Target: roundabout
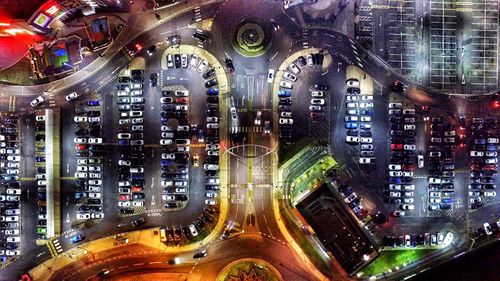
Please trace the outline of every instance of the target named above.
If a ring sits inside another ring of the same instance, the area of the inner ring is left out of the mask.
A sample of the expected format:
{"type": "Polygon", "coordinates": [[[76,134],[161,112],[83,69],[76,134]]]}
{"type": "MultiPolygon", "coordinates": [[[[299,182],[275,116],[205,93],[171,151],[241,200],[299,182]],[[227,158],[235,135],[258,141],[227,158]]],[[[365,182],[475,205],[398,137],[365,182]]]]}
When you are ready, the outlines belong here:
{"type": "Polygon", "coordinates": [[[231,46],[241,55],[247,57],[257,57],[263,55],[271,45],[272,37],[271,27],[267,24],[262,24],[266,21],[250,18],[245,18],[234,27],[231,32],[231,46]]]}
{"type": "Polygon", "coordinates": [[[280,273],[274,266],[264,260],[249,258],[244,259],[240,259],[233,262],[226,266],[220,273],[216,280],[219,281],[284,281],[280,273]]]}

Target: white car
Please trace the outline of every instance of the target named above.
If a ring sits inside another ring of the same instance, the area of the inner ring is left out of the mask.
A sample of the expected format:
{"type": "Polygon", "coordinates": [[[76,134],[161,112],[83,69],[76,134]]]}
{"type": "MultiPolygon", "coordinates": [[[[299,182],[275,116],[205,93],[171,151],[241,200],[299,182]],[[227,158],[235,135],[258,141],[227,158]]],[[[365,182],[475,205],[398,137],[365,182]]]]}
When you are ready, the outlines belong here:
{"type": "Polygon", "coordinates": [[[184,69],[185,68],[188,66],[188,58],[187,54],[182,54],[181,57],[181,65],[184,69]]]}
{"type": "Polygon", "coordinates": [[[204,72],[208,65],[208,61],[204,60],[198,65],[198,66],[196,70],[198,70],[196,71],[200,73],[204,72]]]}
{"type": "Polygon", "coordinates": [[[81,220],[89,219],[91,218],[90,213],[79,213],[76,215],[76,219],[81,220]]]}
{"type": "Polygon", "coordinates": [[[438,184],[442,183],[441,182],[441,179],[439,178],[429,177],[428,180],[429,183],[438,184]]]}
{"type": "Polygon", "coordinates": [[[324,95],[325,94],[321,91],[312,91],[311,94],[312,97],[323,97],[324,95]]]}
{"type": "Polygon", "coordinates": [[[103,143],[103,139],[101,138],[89,138],[88,141],[89,144],[99,144],[103,143]]]}
{"type": "Polygon", "coordinates": [[[77,165],[84,165],[88,164],[88,160],[84,158],[79,158],[81,159],[77,159],[77,165]]]}
{"type": "Polygon", "coordinates": [[[401,165],[399,164],[389,164],[388,167],[389,170],[401,170],[401,165]]]}
{"type": "Polygon", "coordinates": [[[70,101],[77,98],[78,96],[79,95],[75,92],[73,92],[65,96],[65,99],[68,101],[70,101]]]}
{"type": "Polygon", "coordinates": [[[297,65],[296,64],[292,62],[289,66],[289,69],[292,73],[296,75],[300,73],[301,72],[297,65]]]}
{"type": "Polygon", "coordinates": [[[131,134],[129,133],[120,133],[117,135],[118,139],[129,139],[131,138],[131,134]]]}
{"type": "Polygon", "coordinates": [[[361,102],[360,104],[359,102],[359,107],[362,108],[373,108],[374,106],[375,105],[371,102],[361,102]]]}
{"type": "Polygon", "coordinates": [[[268,73],[267,82],[269,83],[273,83],[274,77],[275,72],[274,69],[269,69],[268,73]]]}
{"type": "Polygon", "coordinates": [[[87,122],[87,117],[83,116],[75,116],[74,118],[74,122],[87,122]]]}
{"type": "Polygon", "coordinates": [[[346,99],[348,102],[351,101],[359,101],[359,97],[356,95],[348,95],[347,94],[346,99]]]}
{"type": "Polygon", "coordinates": [[[293,124],[293,119],[291,118],[280,118],[279,120],[279,124],[282,125],[286,124],[291,125],[293,124]]]}
{"type": "Polygon", "coordinates": [[[360,157],[358,162],[361,164],[375,164],[375,160],[374,158],[364,157],[360,157]]]}
{"type": "Polygon", "coordinates": [[[20,230],[18,229],[13,229],[9,230],[5,230],[5,234],[8,235],[18,235],[20,234],[20,230]]]}
{"type": "Polygon", "coordinates": [[[294,75],[290,73],[285,71],[283,75],[284,78],[293,82],[297,81],[297,77],[294,75]]]}
{"type": "Polygon", "coordinates": [[[163,194],[162,196],[162,200],[167,201],[171,201],[175,200],[175,196],[173,195],[167,194],[163,194]]]}
{"type": "Polygon", "coordinates": [[[46,119],[45,115],[38,115],[35,117],[36,121],[42,122],[40,121],[46,121],[46,119]]]}
{"type": "Polygon", "coordinates": [[[373,139],[368,137],[361,137],[360,139],[360,143],[372,143],[373,141],[373,139]]]}
{"type": "Polygon", "coordinates": [[[81,138],[74,138],[73,141],[75,143],[87,143],[87,139],[81,138]]]}
{"type": "Polygon", "coordinates": [[[483,196],[488,197],[496,197],[496,192],[494,191],[484,191],[483,194],[483,196]]]}
{"type": "Polygon", "coordinates": [[[415,209],[413,204],[403,204],[399,207],[403,210],[413,210],[415,209]]]}
{"type": "Polygon", "coordinates": [[[404,125],[404,130],[415,130],[416,128],[416,126],[414,125],[404,125]]]}
{"type": "Polygon", "coordinates": [[[429,199],[429,203],[437,204],[441,203],[441,198],[436,197],[432,197],[430,198],[429,199]]]}
{"type": "Polygon", "coordinates": [[[39,96],[36,98],[30,103],[32,107],[35,107],[43,103],[44,102],[44,98],[41,96],[39,96]]]}
{"type": "Polygon", "coordinates": [[[429,197],[439,197],[441,196],[441,192],[436,192],[432,191],[430,192],[429,193],[429,197]]]}
{"type": "Polygon", "coordinates": [[[172,139],[161,139],[160,141],[160,145],[169,145],[173,143],[172,139]]]}
{"type": "Polygon", "coordinates": [[[418,155],[417,159],[418,163],[418,167],[421,168],[425,167],[424,166],[424,156],[422,155],[418,155]]]}
{"type": "Polygon", "coordinates": [[[406,144],[404,146],[404,150],[409,150],[413,151],[416,150],[416,145],[412,145],[406,144]]]}
{"type": "Polygon", "coordinates": [[[360,83],[358,79],[354,78],[349,78],[351,79],[347,79],[346,82],[347,87],[351,87],[358,88],[360,87],[360,83]]]}
{"type": "Polygon", "coordinates": [[[131,207],[131,202],[129,201],[119,201],[118,204],[118,206],[123,208],[126,207],[131,207]]]}
{"type": "Polygon", "coordinates": [[[77,166],[76,169],[78,172],[86,172],[88,170],[87,166],[77,166]]]}
{"type": "Polygon", "coordinates": [[[206,192],[205,195],[207,198],[215,198],[217,197],[217,193],[215,192],[206,192]]]}
{"type": "Polygon", "coordinates": [[[373,99],[373,95],[361,95],[361,100],[364,101],[372,101],[373,99]]]}
{"type": "Polygon", "coordinates": [[[402,176],[402,172],[400,171],[389,171],[389,176],[392,177],[398,177],[402,176]]]}
{"type": "Polygon", "coordinates": [[[119,160],[118,163],[118,165],[123,166],[129,166],[131,165],[131,161],[127,160],[119,160]]]}
{"type": "Polygon", "coordinates": [[[75,175],[76,178],[87,178],[88,176],[88,174],[84,172],[76,172],[75,175]]]}
{"type": "Polygon", "coordinates": [[[99,173],[89,173],[89,176],[90,178],[99,179],[101,178],[101,174],[99,173]]]}
{"type": "Polygon", "coordinates": [[[403,188],[405,190],[415,190],[415,185],[411,184],[406,184],[408,185],[404,185],[403,188]]]}
{"type": "Polygon", "coordinates": [[[361,116],[360,119],[361,122],[371,122],[371,117],[369,116],[361,116]]]}
{"type": "Polygon", "coordinates": [[[94,198],[98,199],[101,198],[102,194],[101,196],[101,193],[95,192],[89,192],[88,195],[89,198],[94,198]]]}
{"type": "Polygon", "coordinates": [[[136,201],[132,201],[132,206],[137,207],[141,207],[145,205],[145,204],[144,200],[134,200],[136,201]]]}
{"type": "Polygon", "coordinates": [[[102,185],[102,180],[91,179],[93,180],[89,180],[88,183],[91,185],[102,185]]]}
{"type": "Polygon", "coordinates": [[[396,198],[401,196],[401,193],[399,192],[390,192],[389,195],[391,197],[396,198]]]}
{"type": "Polygon", "coordinates": [[[92,219],[102,219],[104,218],[104,214],[102,213],[92,213],[91,216],[92,219]]]}
{"type": "Polygon", "coordinates": [[[390,189],[388,190],[401,190],[401,185],[397,184],[389,184],[388,188],[390,189]]]}
{"type": "Polygon", "coordinates": [[[195,224],[190,224],[189,227],[189,229],[191,233],[194,237],[198,236],[198,233],[195,226],[193,225],[195,224]]]}
{"type": "Polygon", "coordinates": [[[357,108],[359,106],[357,102],[350,102],[346,104],[346,107],[349,108],[357,108]]]}
{"type": "Polygon", "coordinates": [[[191,55],[190,66],[194,68],[195,67],[197,66],[199,57],[195,54],[193,54],[191,55]]]}
{"type": "Polygon", "coordinates": [[[470,151],[470,156],[473,157],[480,157],[484,156],[484,152],[482,151],[470,151]]]}
{"type": "Polygon", "coordinates": [[[285,81],[281,81],[279,85],[284,88],[291,89],[293,88],[293,85],[289,82],[285,81]]]}
{"type": "Polygon", "coordinates": [[[310,54],[306,56],[307,65],[309,66],[313,66],[314,65],[313,56],[310,54]]]}
{"type": "Polygon", "coordinates": [[[325,100],[321,98],[315,98],[311,99],[310,103],[313,105],[323,105],[325,104],[325,100]]]}
{"type": "Polygon", "coordinates": [[[360,140],[359,137],[350,136],[346,136],[346,142],[349,143],[359,143],[360,140]]]}
{"type": "Polygon", "coordinates": [[[389,108],[391,109],[402,108],[402,103],[389,103],[389,108]]]}

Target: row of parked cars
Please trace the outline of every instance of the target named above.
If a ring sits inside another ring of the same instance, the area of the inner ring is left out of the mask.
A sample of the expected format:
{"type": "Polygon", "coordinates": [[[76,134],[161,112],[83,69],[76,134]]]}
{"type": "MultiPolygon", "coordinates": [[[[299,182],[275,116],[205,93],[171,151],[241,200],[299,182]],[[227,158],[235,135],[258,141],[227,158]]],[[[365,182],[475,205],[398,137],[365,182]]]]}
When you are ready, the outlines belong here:
{"type": "Polygon", "coordinates": [[[171,209],[179,208],[183,202],[188,201],[189,189],[189,170],[191,134],[189,123],[189,91],[182,89],[172,90],[165,88],[161,93],[160,100],[162,109],[161,114],[161,138],[160,142],[162,149],[160,164],[162,170],[161,179],[161,185],[163,189],[162,199],[164,202],[164,208],[171,209]]]}
{"type": "Polygon", "coordinates": [[[346,81],[347,88],[345,104],[346,103],[345,129],[347,130],[346,135],[346,143],[353,145],[361,144],[361,149],[359,163],[366,164],[374,164],[373,143],[371,128],[371,124],[373,113],[373,95],[361,95],[360,87],[360,83],[358,79],[352,78],[347,80],[346,81]]]}
{"type": "MultiPolygon", "coordinates": [[[[390,163],[388,166],[388,181],[387,188],[388,188],[386,200],[390,203],[395,204],[399,204],[399,208],[404,211],[407,210],[414,210],[414,195],[415,185],[412,184],[413,180],[414,162],[416,146],[415,117],[415,109],[403,109],[403,104],[398,102],[389,103],[389,112],[391,127],[390,135],[391,151],[390,163]]],[[[404,212],[400,212],[399,215],[404,215],[404,212]]]]}
{"type": "Polygon", "coordinates": [[[19,170],[20,166],[20,152],[18,138],[18,120],[17,116],[9,116],[2,118],[2,128],[0,128],[0,262],[5,262],[8,257],[19,256],[21,248],[21,195],[19,170]]]}
{"type": "Polygon", "coordinates": [[[469,181],[469,201],[471,209],[475,209],[483,205],[483,200],[495,199],[496,195],[496,180],[498,155],[497,153],[499,140],[497,136],[497,121],[496,117],[486,117],[488,118],[474,117],[470,127],[471,135],[469,145],[470,151],[469,153],[471,161],[471,171],[469,181]]]}
{"type": "Polygon", "coordinates": [[[429,193],[428,202],[428,210],[433,211],[451,209],[453,204],[454,189],[455,165],[456,132],[455,125],[444,121],[443,117],[431,117],[430,145],[427,154],[429,165],[428,189],[429,193]]]}
{"type": "Polygon", "coordinates": [[[484,223],[483,226],[474,231],[473,236],[475,239],[479,240],[483,240],[488,237],[493,237],[494,239],[499,232],[500,228],[500,219],[497,219],[497,220],[490,223],[484,223]]]}
{"type": "Polygon", "coordinates": [[[373,104],[373,95],[361,95],[359,79],[351,78],[346,80],[347,89],[346,92],[346,114],[344,118],[346,131],[346,142],[352,145],[358,145],[361,141],[359,164],[375,164],[375,157],[373,149],[372,131],[371,130],[372,126],[373,104]]]}
{"type": "Polygon", "coordinates": [[[364,221],[364,220],[368,215],[368,210],[364,208],[363,204],[361,202],[362,198],[358,196],[355,192],[353,192],[352,188],[348,186],[341,186],[338,190],[343,197],[345,202],[354,213],[359,220],[364,221]]]}
{"type": "MultiPolygon", "coordinates": [[[[204,169],[206,174],[205,189],[205,202],[206,208],[216,207],[218,203],[218,192],[220,189],[220,184],[218,172],[219,158],[220,154],[219,139],[219,129],[220,117],[218,113],[219,109],[218,104],[218,93],[217,89],[212,88],[206,91],[207,105],[207,110],[210,109],[216,110],[210,115],[208,110],[206,116],[206,142],[205,149],[207,154],[204,163],[204,169]]],[[[203,221],[208,222],[213,219],[213,213],[209,213],[205,212],[199,219],[198,223],[194,223],[199,227],[202,228],[203,221]]]]}
{"type": "Polygon", "coordinates": [[[47,190],[46,187],[46,169],[45,164],[46,150],[45,133],[46,129],[45,126],[46,116],[42,111],[40,114],[36,114],[35,117],[36,124],[35,125],[35,164],[36,172],[35,177],[37,188],[38,207],[37,214],[38,218],[36,230],[37,236],[40,239],[46,239],[47,212],[46,205],[47,190]]]}
{"type": "Polygon", "coordinates": [[[89,100],[91,101],[82,102],[75,109],[75,114],[78,114],[74,117],[75,127],[75,136],[74,140],[76,155],[76,170],[75,174],[76,180],[76,191],[74,196],[77,207],[76,212],[76,220],[104,219],[102,203],[103,191],[103,173],[102,158],[105,154],[105,148],[102,136],[101,104],[101,100],[89,100]]]}
{"type": "Polygon", "coordinates": [[[144,164],[145,160],[144,149],[144,108],[145,98],[143,97],[144,79],[144,71],[139,69],[133,69],[130,77],[121,77],[117,86],[117,102],[119,114],[119,124],[117,136],[120,154],[117,168],[119,179],[117,188],[118,194],[118,205],[121,214],[135,214],[134,207],[143,207],[145,204],[144,183],[144,164]]]}
{"type": "Polygon", "coordinates": [[[445,236],[441,231],[436,233],[429,233],[411,234],[397,235],[391,234],[385,235],[382,241],[383,246],[394,247],[406,247],[429,246],[441,246],[447,241],[451,242],[453,239],[453,234],[449,231],[445,236]]]}

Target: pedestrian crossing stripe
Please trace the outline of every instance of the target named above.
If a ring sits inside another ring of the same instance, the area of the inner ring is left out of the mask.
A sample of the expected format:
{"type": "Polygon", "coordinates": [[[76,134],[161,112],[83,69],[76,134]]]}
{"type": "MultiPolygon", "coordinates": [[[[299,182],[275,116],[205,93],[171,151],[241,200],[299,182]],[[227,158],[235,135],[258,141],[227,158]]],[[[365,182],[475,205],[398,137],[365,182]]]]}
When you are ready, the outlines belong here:
{"type": "Polygon", "coordinates": [[[47,241],[46,245],[49,250],[50,253],[52,257],[54,257],[58,256],[58,252],[54,246],[53,242],[49,240],[50,241],[47,241]]]}
{"type": "Polygon", "coordinates": [[[21,177],[20,180],[23,181],[34,181],[35,179],[36,178],[25,177],[21,177]]]}
{"type": "Polygon", "coordinates": [[[257,127],[253,126],[255,127],[231,127],[231,133],[237,133],[241,132],[250,133],[254,133],[263,132],[263,127],[257,127]]]}

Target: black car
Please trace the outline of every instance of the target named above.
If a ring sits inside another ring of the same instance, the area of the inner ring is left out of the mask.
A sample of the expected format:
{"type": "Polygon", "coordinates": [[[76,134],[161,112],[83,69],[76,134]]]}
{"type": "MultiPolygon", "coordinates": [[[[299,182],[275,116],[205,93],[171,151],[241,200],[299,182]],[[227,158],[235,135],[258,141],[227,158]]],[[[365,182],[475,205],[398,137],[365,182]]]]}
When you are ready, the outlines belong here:
{"type": "Polygon", "coordinates": [[[126,76],[127,77],[118,77],[118,83],[130,83],[131,79],[130,81],[130,77],[126,76]]]}
{"type": "Polygon", "coordinates": [[[134,209],[130,208],[126,208],[124,209],[120,209],[120,213],[123,214],[132,214],[134,213],[134,209]]]}
{"type": "Polygon", "coordinates": [[[234,66],[231,59],[230,58],[226,58],[225,61],[226,67],[229,72],[232,73],[235,71],[234,66]]]}
{"type": "Polygon", "coordinates": [[[330,88],[326,85],[322,84],[315,84],[314,87],[315,90],[327,90],[330,88]]]}
{"type": "Polygon", "coordinates": [[[188,199],[187,195],[175,195],[175,199],[178,201],[187,201],[188,199]]]}
{"type": "Polygon", "coordinates": [[[218,82],[216,78],[214,78],[205,82],[205,87],[208,88],[209,88],[218,84],[218,82]]]}
{"type": "Polygon", "coordinates": [[[213,68],[209,70],[202,75],[203,78],[206,79],[210,78],[211,76],[215,75],[215,68],[214,70],[213,68]]]}
{"type": "Polygon", "coordinates": [[[155,45],[153,45],[147,49],[147,54],[150,56],[152,56],[156,50],[157,48],[157,46],[155,45]]]}
{"type": "Polygon", "coordinates": [[[137,219],[133,221],[132,220],[132,225],[136,227],[140,226],[146,223],[146,219],[143,217],[141,217],[137,219]]]}
{"type": "Polygon", "coordinates": [[[401,93],[405,91],[406,90],[406,86],[400,81],[399,80],[395,80],[391,85],[391,91],[398,93],[401,93]]]}
{"type": "Polygon", "coordinates": [[[300,66],[306,66],[307,63],[305,58],[303,56],[299,56],[296,61],[297,61],[300,66]]]}
{"type": "Polygon", "coordinates": [[[279,105],[284,105],[291,106],[292,104],[292,100],[289,98],[280,98],[279,103],[279,105]]]}
{"type": "Polygon", "coordinates": [[[179,54],[175,54],[174,57],[174,62],[175,68],[180,68],[181,66],[181,55],[179,54]]]}
{"type": "Polygon", "coordinates": [[[219,99],[219,97],[217,96],[207,96],[207,103],[218,103],[219,99]]]}
{"type": "Polygon", "coordinates": [[[205,35],[200,33],[195,33],[191,36],[194,38],[202,42],[203,43],[204,43],[208,40],[208,36],[205,35]]]}

